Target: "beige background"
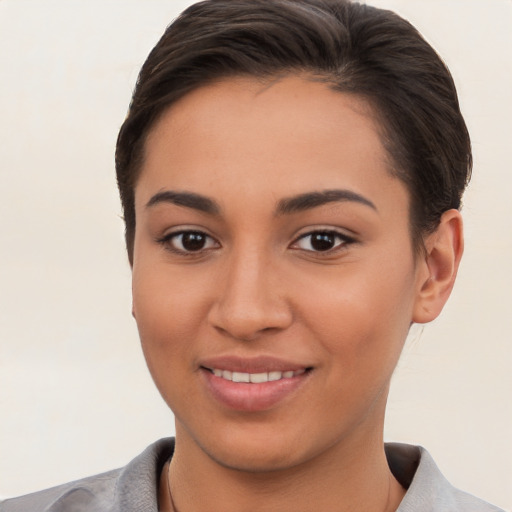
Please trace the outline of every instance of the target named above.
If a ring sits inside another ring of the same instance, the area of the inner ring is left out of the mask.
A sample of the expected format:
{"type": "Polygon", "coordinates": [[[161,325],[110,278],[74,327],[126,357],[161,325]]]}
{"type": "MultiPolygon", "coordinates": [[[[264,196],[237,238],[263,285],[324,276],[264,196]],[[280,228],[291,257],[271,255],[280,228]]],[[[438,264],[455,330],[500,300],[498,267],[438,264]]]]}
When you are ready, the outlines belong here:
{"type": "MultiPolygon", "coordinates": [[[[114,179],[113,156],[116,134],[124,116],[139,66],[169,21],[191,1],[152,0],[0,0],[0,497],[21,494],[123,465],[153,440],[173,433],[173,418],[154,388],[144,364],[130,310],[130,273],[124,252],[120,211],[114,179]]],[[[422,332],[416,328],[396,374],[389,404],[386,439],[422,444],[430,450],[447,477],[458,486],[506,508],[512,508],[512,264],[512,174],[510,160],[512,105],[512,4],[511,0],[376,0],[370,3],[397,10],[415,23],[448,62],[458,84],[462,105],[473,139],[475,155],[474,179],[466,197],[467,248],[456,291],[441,318],[422,332]]]]}

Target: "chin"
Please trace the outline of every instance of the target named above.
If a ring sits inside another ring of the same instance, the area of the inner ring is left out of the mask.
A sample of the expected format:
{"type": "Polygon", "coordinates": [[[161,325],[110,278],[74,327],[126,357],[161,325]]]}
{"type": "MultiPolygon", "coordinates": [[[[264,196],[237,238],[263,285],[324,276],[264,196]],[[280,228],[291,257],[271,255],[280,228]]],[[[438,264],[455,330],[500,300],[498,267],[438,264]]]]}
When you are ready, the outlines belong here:
{"type": "Polygon", "coordinates": [[[237,451],[234,449],[227,450],[215,449],[210,452],[206,451],[207,455],[217,464],[231,470],[248,473],[265,473],[283,471],[291,469],[297,466],[302,462],[298,456],[297,452],[292,453],[283,451],[283,449],[279,452],[272,448],[257,446],[238,447],[237,451]]]}
{"type": "Polygon", "coordinates": [[[290,425],[248,425],[238,424],[228,428],[215,430],[215,436],[198,436],[192,442],[212,461],[222,467],[241,472],[253,473],[268,473],[291,470],[319,458],[331,448],[336,442],[337,437],[333,440],[327,431],[321,435],[313,429],[295,429],[290,425]]]}

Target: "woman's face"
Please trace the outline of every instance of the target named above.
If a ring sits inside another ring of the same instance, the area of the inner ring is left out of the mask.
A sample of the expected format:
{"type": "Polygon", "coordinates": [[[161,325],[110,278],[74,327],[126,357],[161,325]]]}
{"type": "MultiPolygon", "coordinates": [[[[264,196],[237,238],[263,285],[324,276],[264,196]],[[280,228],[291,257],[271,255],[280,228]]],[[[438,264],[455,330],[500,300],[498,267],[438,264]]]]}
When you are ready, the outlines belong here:
{"type": "Polygon", "coordinates": [[[408,193],[403,183],[389,174],[387,156],[366,103],[356,97],[332,91],[323,84],[298,77],[287,77],[265,85],[249,79],[232,79],[194,91],[170,108],[153,129],[147,141],[145,163],[135,191],[137,220],[133,269],[133,307],[149,369],[162,395],[175,414],[178,442],[228,467],[261,471],[295,466],[338,449],[347,450],[380,441],[389,381],[408,331],[425,271],[423,264],[415,261],[410,235],[408,193]]]}

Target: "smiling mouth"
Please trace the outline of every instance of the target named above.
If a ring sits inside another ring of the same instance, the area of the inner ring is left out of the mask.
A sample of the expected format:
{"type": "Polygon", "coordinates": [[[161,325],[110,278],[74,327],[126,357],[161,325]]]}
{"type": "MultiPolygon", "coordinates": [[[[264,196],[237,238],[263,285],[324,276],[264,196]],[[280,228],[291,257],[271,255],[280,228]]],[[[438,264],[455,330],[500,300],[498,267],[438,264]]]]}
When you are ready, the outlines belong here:
{"type": "Polygon", "coordinates": [[[203,379],[210,396],[214,397],[216,402],[229,409],[247,413],[259,412],[272,409],[293,396],[306,385],[314,368],[267,357],[261,357],[250,360],[231,357],[226,357],[210,362],[204,362],[200,367],[203,379]]]}
{"type": "Polygon", "coordinates": [[[260,384],[262,383],[279,381],[285,379],[289,379],[303,374],[311,370],[311,368],[303,368],[298,370],[261,372],[255,373],[241,372],[226,370],[215,368],[204,368],[217,377],[221,378],[225,380],[237,383],[260,384]]]}

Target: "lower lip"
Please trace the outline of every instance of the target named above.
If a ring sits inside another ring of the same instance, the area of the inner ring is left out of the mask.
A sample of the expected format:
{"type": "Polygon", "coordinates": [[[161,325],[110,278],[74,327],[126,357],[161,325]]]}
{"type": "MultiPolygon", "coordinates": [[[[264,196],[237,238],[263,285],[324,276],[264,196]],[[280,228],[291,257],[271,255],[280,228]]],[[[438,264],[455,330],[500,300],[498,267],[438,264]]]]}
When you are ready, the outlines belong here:
{"type": "Polygon", "coordinates": [[[201,369],[208,388],[212,395],[221,403],[231,409],[242,411],[251,412],[264,411],[272,408],[295,393],[305,382],[310,377],[310,370],[304,373],[290,378],[284,378],[279,380],[262,383],[237,383],[216,376],[210,371],[205,369],[201,369]]]}

